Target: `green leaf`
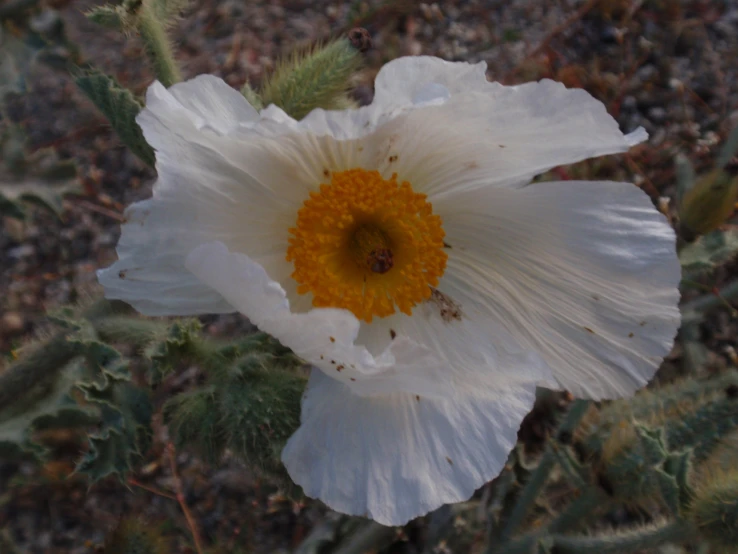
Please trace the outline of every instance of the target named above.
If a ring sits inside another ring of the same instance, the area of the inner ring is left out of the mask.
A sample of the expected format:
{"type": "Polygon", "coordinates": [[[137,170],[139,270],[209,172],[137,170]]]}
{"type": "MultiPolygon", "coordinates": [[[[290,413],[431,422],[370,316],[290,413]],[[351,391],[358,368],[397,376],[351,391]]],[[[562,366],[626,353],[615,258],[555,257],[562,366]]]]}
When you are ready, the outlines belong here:
{"type": "Polygon", "coordinates": [[[104,5],[95,7],[85,14],[88,19],[93,22],[106,28],[119,31],[124,31],[129,29],[131,24],[127,12],[119,6],[104,5]]]}
{"type": "Polygon", "coordinates": [[[0,103],[4,102],[4,97],[10,93],[23,93],[25,90],[25,78],[35,53],[34,49],[7,31],[6,28],[0,25],[0,103]]]}
{"type": "Polygon", "coordinates": [[[169,373],[170,373],[181,360],[192,357],[197,349],[198,341],[201,325],[197,320],[186,320],[173,323],[169,328],[167,334],[163,340],[150,344],[144,351],[144,355],[152,361],[149,370],[149,379],[152,384],[158,384],[169,373]]]}
{"type": "Polygon", "coordinates": [[[77,85],[106,117],[122,142],[135,154],[148,165],[153,167],[155,163],[154,151],[144,138],[142,132],[135,119],[141,109],[141,105],[130,91],[120,86],[113,78],[95,70],[92,70],[74,79],[77,85]]]}
{"type": "Polygon", "coordinates": [[[93,412],[78,406],[69,394],[84,373],[84,369],[80,363],[72,362],[54,375],[54,380],[38,383],[10,405],[0,406],[0,460],[27,456],[43,458],[44,448],[32,441],[32,433],[38,429],[64,425],[65,421],[70,424],[89,424],[93,419],[93,412]]]}
{"type": "Polygon", "coordinates": [[[717,167],[724,168],[736,154],[738,151],[738,125],[731,132],[720,151],[716,164],[717,167]]]}
{"type": "Polygon", "coordinates": [[[81,190],[77,178],[68,180],[56,181],[47,181],[35,179],[28,179],[18,182],[12,182],[0,181],[0,215],[7,215],[15,217],[25,214],[23,203],[32,204],[48,211],[60,218],[63,210],[63,201],[65,196],[71,194],[79,194],[81,190]]]}
{"type": "Polygon", "coordinates": [[[90,402],[101,406],[102,420],[99,432],[89,435],[89,451],[78,463],[76,471],[85,474],[94,482],[111,475],[116,475],[121,479],[134,469],[135,463],[139,461],[149,444],[150,438],[150,422],[153,411],[148,392],[127,382],[112,378],[104,389],[99,389],[97,385],[83,386],[85,398],[90,402]]]}
{"type": "Polygon", "coordinates": [[[683,278],[692,279],[713,270],[720,265],[729,261],[738,253],[738,228],[730,228],[726,230],[718,230],[703,236],[694,242],[683,247],[679,253],[679,257],[683,272],[683,278]]]}

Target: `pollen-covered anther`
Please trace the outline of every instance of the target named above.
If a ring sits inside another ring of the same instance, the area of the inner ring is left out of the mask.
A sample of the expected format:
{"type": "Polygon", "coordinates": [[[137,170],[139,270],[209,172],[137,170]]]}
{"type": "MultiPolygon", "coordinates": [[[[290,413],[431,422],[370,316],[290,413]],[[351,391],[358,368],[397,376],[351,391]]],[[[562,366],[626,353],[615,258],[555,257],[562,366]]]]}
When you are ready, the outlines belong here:
{"type": "Polygon", "coordinates": [[[399,311],[409,314],[414,306],[431,296],[431,288],[436,286],[445,269],[447,256],[443,249],[444,233],[440,216],[432,214],[432,207],[424,195],[415,193],[408,182],[397,183],[396,174],[386,180],[376,171],[354,169],[333,173],[331,182],[320,186],[319,191],[312,193],[298,212],[296,225],[290,231],[287,260],[294,262],[293,278],[299,283],[298,293],[312,293],[314,306],[346,308],[360,319],[371,321],[374,316],[383,317],[399,311]]]}

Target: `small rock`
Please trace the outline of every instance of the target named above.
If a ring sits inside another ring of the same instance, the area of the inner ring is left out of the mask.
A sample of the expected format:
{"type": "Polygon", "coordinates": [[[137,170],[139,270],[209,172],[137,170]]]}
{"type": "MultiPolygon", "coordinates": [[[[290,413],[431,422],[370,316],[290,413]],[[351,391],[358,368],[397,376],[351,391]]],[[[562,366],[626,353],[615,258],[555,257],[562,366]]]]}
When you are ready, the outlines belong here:
{"type": "Polygon", "coordinates": [[[663,107],[659,106],[654,106],[648,110],[648,116],[650,120],[656,123],[662,123],[666,118],[667,112],[663,107]]]}
{"type": "Polygon", "coordinates": [[[25,326],[23,317],[17,312],[12,311],[4,314],[0,320],[0,332],[5,335],[15,335],[21,333],[24,329],[25,326]]]}

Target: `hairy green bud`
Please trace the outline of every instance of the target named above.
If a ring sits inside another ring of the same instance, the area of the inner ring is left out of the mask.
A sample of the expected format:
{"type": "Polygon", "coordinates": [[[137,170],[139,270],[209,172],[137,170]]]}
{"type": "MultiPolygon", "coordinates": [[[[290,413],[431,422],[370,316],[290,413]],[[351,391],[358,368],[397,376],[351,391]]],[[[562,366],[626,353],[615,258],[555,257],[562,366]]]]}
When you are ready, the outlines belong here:
{"type": "Polygon", "coordinates": [[[346,37],[326,45],[296,52],[291,58],[281,63],[262,88],[261,97],[264,105],[275,104],[295,119],[301,119],[315,108],[332,109],[341,109],[347,106],[348,99],[346,95],[352,77],[362,63],[361,53],[346,37]]]}

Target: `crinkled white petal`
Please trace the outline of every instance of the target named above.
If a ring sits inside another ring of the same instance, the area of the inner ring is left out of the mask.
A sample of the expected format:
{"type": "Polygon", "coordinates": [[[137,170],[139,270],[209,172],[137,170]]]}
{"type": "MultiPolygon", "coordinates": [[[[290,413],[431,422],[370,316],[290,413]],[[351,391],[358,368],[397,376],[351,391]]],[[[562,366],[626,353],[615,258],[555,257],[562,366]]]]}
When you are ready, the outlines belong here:
{"type": "Polygon", "coordinates": [[[321,369],[332,378],[346,384],[357,395],[378,395],[401,391],[426,396],[443,396],[449,394],[451,377],[433,351],[405,337],[399,336],[379,355],[374,356],[363,346],[355,344],[359,329],[359,321],[350,311],[341,309],[319,308],[303,313],[292,313],[284,289],[269,277],[264,268],[244,254],[229,252],[224,244],[217,242],[199,246],[187,256],[186,266],[196,277],[216,291],[261,329],[278,339],[306,361],[321,369]]]}
{"type": "Polygon", "coordinates": [[[399,393],[378,397],[357,397],[344,385],[313,370],[303,402],[301,426],[288,442],[281,457],[291,476],[309,496],[318,498],[334,509],[345,513],[369,517],[385,525],[401,525],[444,504],[467,500],[476,489],[499,474],[515,442],[520,423],[535,401],[535,385],[518,383],[492,391],[461,388],[446,399],[417,399],[414,395],[399,393]]]}
{"type": "MultiPolygon", "coordinates": [[[[228,86],[215,78],[190,80],[169,90],[153,85],[149,94],[150,106],[141,111],[138,119],[147,140],[157,148],[157,169],[160,176],[154,186],[152,199],[132,205],[127,211],[118,248],[118,263],[97,273],[108,297],[127,301],[146,315],[184,315],[200,313],[219,313],[236,311],[221,296],[195,278],[183,265],[187,254],[200,244],[218,239],[233,248],[247,252],[292,291],[297,287],[288,279],[293,267],[285,261],[289,226],[293,225],[296,212],[304,199],[303,195],[289,195],[273,189],[264,181],[279,173],[273,167],[283,167],[283,158],[278,155],[263,155],[270,145],[222,135],[215,129],[224,131],[228,115],[237,116],[229,107],[239,103],[221,88],[228,86]],[[223,156],[224,145],[236,146],[248,164],[234,164],[223,156]],[[206,116],[210,118],[207,125],[199,121],[206,116]],[[213,102],[209,113],[207,99],[213,102]]],[[[272,141],[271,146],[279,153],[278,143],[272,141]]],[[[250,107],[246,102],[246,122],[250,107]]]]}
{"type": "Polygon", "coordinates": [[[386,178],[396,173],[399,179],[409,181],[415,190],[429,195],[431,202],[442,196],[487,187],[522,187],[535,176],[556,166],[580,161],[588,158],[627,151],[633,145],[646,139],[647,135],[642,128],[625,136],[602,104],[582,89],[567,89],[562,84],[545,80],[512,87],[487,82],[482,91],[472,88],[457,92],[446,99],[441,90],[445,85],[428,84],[418,92],[424,100],[419,104],[408,103],[399,108],[380,96],[372,106],[350,111],[315,110],[299,122],[288,123],[294,132],[281,138],[284,148],[295,148],[298,159],[322,159],[323,167],[330,171],[359,167],[379,170],[386,178]]]}
{"type": "Polygon", "coordinates": [[[442,278],[440,287],[436,292],[444,296],[440,303],[433,298],[415,307],[410,316],[399,312],[387,317],[376,319],[369,323],[362,322],[358,342],[366,346],[372,352],[380,352],[390,344],[393,336],[404,336],[434,351],[437,359],[443,362],[446,372],[457,383],[463,383],[481,390],[505,387],[517,382],[536,383],[541,386],[556,387],[557,383],[545,361],[527,345],[522,345],[505,327],[504,322],[479,309],[469,295],[464,298],[448,294],[442,278]]]}
{"type": "Polygon", "coordinates": [[[375,162],[388,173],[396,172],[399,179],[410,181],[415,190],[428,194],[431,203],[444,196],[487,187],[520,187],[527,184],[533,177],[555,166],[572,163],[593,157],[627,151],[635,141],[646,138],[642,130],[626,137],[601,103],[582,90],[568,88],[551,80],[511,87],[496,86],[489,92],[458,93],[441,105],[424,107],[407,112],[378,128],[371,139],[383,145],[375,150],[386,157],[375,162]]]}
{"type": "Polygon", "coordinates": [[[409,56],[395,59],[384,65],[376,76],[374,101],[387,105],[423,105],[447,99],[456,94],[473,91],[486,91],[495,86],[486,79],[486,62],[471,64],[464,62],[451,62],[429,56],[409,56]]]}
{"type": "Polygon", "coordinates": [[[105,290],[106,297],[126,301],[143,314],[152,316],[173,315],[188,315],[204,313],[226,313],[236,311],[217,292],[205,285],[184,268],[184,259],[198,239],[197,232],[193,233],[192,220],[188,211],[178,209],[177,204],[167,204],[152,199],[134,204],[125,211],[126,222],[117,248],[119,260],[111,266],[98,271],[98,277],[105,290]]]}
{"type": "MultiPolygon", "coordinates": [[[[254,123],[259,120],[259,112],[244,98],[242,94],[230,86],[221,79],[211,75],[200,75],[192,79],[172,86],[167,91],[187,110],[198,117],[194,120],[198,129],[210,129],[221,135],[228,135],[240,126],[254,123]]],[[[152,92],[159,87],[151,87],[152,92]]],[[[150,100],[147,95],[147,106],[150,100]]],[[[161,88],[157,91],[161,94],[161,88]]]]}
{"type": "Polygon", "coordinates": [[[629,395],[649,381],[672,346],[680,321],[678,306],[680,273],[673,229],[641,190],[629,183],[568,181],[535,184],[523,189],[486,189],[434,203],[434,209],[443,218],[449,257],[442,285],[449,295],[476,306],[505,325],[508,331],[523,345],[535,350],[550,366],[559,384],[578,396],[600,399],[629,395]]]}

